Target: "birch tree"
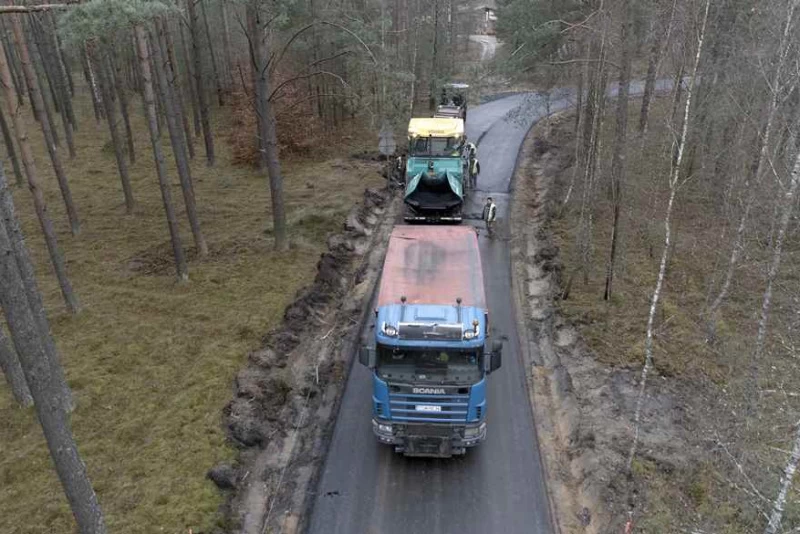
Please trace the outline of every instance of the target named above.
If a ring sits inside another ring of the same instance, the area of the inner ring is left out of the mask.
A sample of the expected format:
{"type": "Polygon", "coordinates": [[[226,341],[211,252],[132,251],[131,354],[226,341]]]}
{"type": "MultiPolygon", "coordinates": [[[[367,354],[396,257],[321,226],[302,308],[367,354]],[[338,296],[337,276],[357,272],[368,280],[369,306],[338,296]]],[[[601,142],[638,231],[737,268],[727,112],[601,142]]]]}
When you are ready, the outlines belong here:
{"type": "Polygon", "coordinates": [[[645,360],[640,379],[637,400],[634,415],[634,434],[628,458],[627,468],[630,473],[637,451],[639,440],[641,413],[644,401],[648,375],[653,364],[653,352],[655,320],[665,279],[668,257],[672,243],[672,230],[671,226],[673,210],[677,193],[680,186],[681,168],[685,151],[690,122],[690,113],[699,65],[706,33],[706,29],[711,0],[706,0],[701,23],[697,36],[697,41],[694,62],[689,78],[686,90],[686,97],[683,113],[683,120],[679,137],[675,141],[676,145],[676,155],[672,163],[670,175],[668,179],[669,193],[664,220],[664,240],[656,283],[651,300],[646,330],[645,349],[645,360]]]}
{"type": "Polygon", "coordinates": [[[784,186],[784,192],[780,204],[780,218],[777,224],[777,232],[772,251],[772,256],[767,272],[766,285],[763,295],[757,334],[753,356],[753,364],[755,369],[756,361],[760,359],[764,346],[772,301],[774,286],[782,260],[783,249],[796,201],[798,186],[800,186],[800,151],[798,151],[789,179],[789,184],[784,186]]]}
{"type": "MultiPolygon", "coordinates": [[[[797,85],[794,79],[787,85],[784,80],[784,69],[793,44],[791,31],[794,23],[794,15],[800,0],[789,0],[786,6],[785,21],[775,57],[775,67],[768,86],[769,99],[764,127],[758,138],[756,156],[747,172],[744,184],[746,198],[738,224],[722,284],[719,292],[707,311],[709,340],[714,340],[717,316],[720,308],[727,296],[741,255],[744,249],[744,238],[750,214],[765,166],[769,158],[770,144],[777,112],[786,95],[791,93],[797,85]]],[[[759,327],[756,349],[756,357],[760,353],[763,336],[759,327]]],[[[766,319],[764,319],[764,328],[766,328],[766,319]]],[[[768,288],[771,283],[768,279],[768,288]]]]}
{"type": "Polygon", "coordinates": [[[787,497],[800,461],[800,420],[796,425],[797,430],[795,435],[793,448],[790,455],[783,472],[779,486],[779,490],[772,504],[772,510],[764,534],[777,534],[781,532],[781,528],[787,497]]]}

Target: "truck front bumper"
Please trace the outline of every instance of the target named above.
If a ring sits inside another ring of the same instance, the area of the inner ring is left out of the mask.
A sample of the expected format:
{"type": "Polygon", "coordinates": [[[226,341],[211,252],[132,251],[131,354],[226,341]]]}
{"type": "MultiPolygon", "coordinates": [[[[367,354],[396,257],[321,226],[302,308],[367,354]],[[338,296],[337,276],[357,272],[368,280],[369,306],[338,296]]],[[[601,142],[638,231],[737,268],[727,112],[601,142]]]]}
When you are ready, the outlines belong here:
{"type": "Polygon", "coordinates": [[[389,422],[373,419],[373,431],[379,442],[394,446],[395,452],[402,453],[406,456],[433,457],[443,458],[464,454],[467,448],[476,446],[486,439],[486,422],[461,425],[443,424],[393,424],[389,422]]]}

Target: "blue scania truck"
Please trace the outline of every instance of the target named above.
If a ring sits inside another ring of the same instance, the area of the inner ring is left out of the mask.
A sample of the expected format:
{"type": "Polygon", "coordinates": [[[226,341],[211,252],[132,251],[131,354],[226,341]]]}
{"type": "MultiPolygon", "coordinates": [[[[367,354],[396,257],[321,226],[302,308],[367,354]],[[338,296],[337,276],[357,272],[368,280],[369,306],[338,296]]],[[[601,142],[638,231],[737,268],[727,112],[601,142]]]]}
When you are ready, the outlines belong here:
{"type": "Polygon", "coordinates": [[[493,341],[489,352],[489,323],[477,237],[473,228],[464,226],[396,226],[392,232],[382,273],[378,296],[374,329],[374,343],[361,348],[359,361],[372,370],[373,392],[373,430],[379,442],[393,446],[396,452],[409,456],[449,457],[466,453],[467,448],[478,445],[486,437],[486,385],[488,375],[501,366],[502,342],[493,341]]]}

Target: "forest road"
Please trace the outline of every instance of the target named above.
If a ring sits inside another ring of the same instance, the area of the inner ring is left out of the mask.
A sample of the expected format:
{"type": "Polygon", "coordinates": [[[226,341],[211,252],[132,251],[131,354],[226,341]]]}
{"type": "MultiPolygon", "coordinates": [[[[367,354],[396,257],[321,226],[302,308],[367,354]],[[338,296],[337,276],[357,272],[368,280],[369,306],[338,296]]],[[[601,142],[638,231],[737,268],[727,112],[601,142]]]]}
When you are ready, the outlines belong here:
{"type": "Polygon", "coordinates": [[[491,59],[495,56],[497,45],[497,38],[493,35],[470,35],[468,39],[481,45],[481,61],[487,61],[491,59]]]}
{"type": "MultiPolygon", "coordinates": [[[[538,534],[553,532],[538,444],[526,383],[527,370],[523,362],[512,295],[507,216],[516,157],[530,127],[545,114],[544,99],[538,95],[519,94],[470,108],[467,127],[469,139],[479,140],[479,155],[482,167],[477,189],[469,199],[467,224],[477,225],[493,335],[504,339],[503,366],[488,380],[488,440],[464,456],[450,459],[405,458],[393,452],[392,448],[377,443],[371,429],[371,373],[354,360],[313,505],[307,531],[320,534],[469,533],[538,534]],[[489,240],[479,219],[483,203],[490,194],[499,207],[498,237],[489,240]]],[[[550,111],[573,105],[568,91],[551,97],[550,111]]],[[[366,336],[373,331],[368,327],[362,335],[366,336]]]]}

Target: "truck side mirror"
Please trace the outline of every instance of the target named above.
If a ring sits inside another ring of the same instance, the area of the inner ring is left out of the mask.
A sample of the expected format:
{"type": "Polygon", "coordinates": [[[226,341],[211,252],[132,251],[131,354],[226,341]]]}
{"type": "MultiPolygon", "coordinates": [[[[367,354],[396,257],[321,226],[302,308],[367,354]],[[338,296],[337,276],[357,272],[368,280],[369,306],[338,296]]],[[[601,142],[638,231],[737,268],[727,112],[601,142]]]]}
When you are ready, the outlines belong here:
{"type": "Polygon", "coordinates": [[[359,351],[359,362],[363,365],[371,369],[375,368],[375,350],[366,346],[362,346],[359,351]]]}
{"type": "Polygon", "coordinates": [[[500,341],[493,341],[492,346],[492,350],[490,354],[490,364],[489,373],[493,372],[500,368],[502,364],[502,353],[503,343],[500,341]]]}

